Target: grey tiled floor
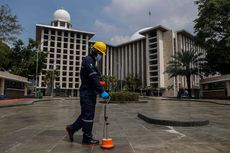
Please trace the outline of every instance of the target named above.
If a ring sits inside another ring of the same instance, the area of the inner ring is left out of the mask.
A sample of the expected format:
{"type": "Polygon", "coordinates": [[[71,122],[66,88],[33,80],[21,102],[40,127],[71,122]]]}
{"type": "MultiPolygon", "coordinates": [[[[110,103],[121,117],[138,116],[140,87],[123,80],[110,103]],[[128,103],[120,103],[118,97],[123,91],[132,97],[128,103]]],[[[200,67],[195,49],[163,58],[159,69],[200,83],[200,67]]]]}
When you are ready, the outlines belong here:
{"type": "MultiPolygon", "coordinates": [[[[185,102],[181,101],[179,102],[163,100],[151,100],[147,103],[141,104],[110,104],[108,107],[109,123],[110,121],[109,134],[113,139],[116,148],[109,150],[103,150],[98,146],[85,146],[81,145],[81,130],[74,135],[74,142],[70,144],[67,140],[64,128],[68,124],[75,120],[79,113],[80,108],[78,100],[55,100],[53,101],[39,102],[32,105],[16,107],[0,108],[0,153],[230,153],[230,106],[219,105],[215,104],[207,103],[185,102]],[[137,112],[145,112],[150,115],[165,116],[170,116],[170,118],[179,117],[187,118],[197,116],[209,119],[211,123],[207,126],[197,127],[171,127],[149,124],[141,120],[137,116],[137,112]]],[[[96,111],[95,122],[93,131],[96,138],[102,139],[103,117],[103,104],[98,104],[96,111]]]]}

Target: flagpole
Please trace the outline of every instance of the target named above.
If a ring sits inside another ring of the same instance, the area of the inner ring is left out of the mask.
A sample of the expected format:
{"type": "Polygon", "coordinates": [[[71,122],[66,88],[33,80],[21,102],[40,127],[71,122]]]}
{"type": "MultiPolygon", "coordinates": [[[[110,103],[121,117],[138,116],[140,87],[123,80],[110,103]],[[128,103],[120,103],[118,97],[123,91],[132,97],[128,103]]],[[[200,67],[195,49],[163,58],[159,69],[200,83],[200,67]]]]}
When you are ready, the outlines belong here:
{"type": "Polygon", "coordinates": [[[150,8],[148,13],[149,17],[149,26],[151,26],[151,13],[150,8]]]}

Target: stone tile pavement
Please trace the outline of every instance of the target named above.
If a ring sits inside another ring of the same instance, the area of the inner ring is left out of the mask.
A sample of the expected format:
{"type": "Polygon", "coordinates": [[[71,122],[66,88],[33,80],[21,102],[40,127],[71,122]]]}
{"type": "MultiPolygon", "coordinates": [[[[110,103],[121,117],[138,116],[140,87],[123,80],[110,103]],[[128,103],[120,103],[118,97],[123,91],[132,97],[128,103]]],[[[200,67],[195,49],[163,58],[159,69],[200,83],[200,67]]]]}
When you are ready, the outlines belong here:
{"type": "MultiPolygon", "coordinates": [[[[58,99],[40,102],[29,105],[17,107],[8,107],[0,108],[0,153],[182,153],[230,153],[230,112],[229,114],[230,106],[220,105],[212,103],[200,103],[184,101],[157,100],[149,99],[148,103],[122,104],[109,104],[108,108],[108,112],[110,124],[109,129],[109,134],[113,139],[116,148],[110,150],[103,150],[98,146],[85,146],[81,145],[81,139],[82,132],[80,131],[75,134],[73,143],[68,143],[64,128],[78,116],[80,108],[79,105],[79,100],[69,99],[70,100],[58,99]],[[137,117],[137,112],[146,112],[150,114],[167,114],[173,116],[175,112],[188,117],[196,115],[209,119],[210,123],[206,126],[194,127],[177,127],[156,125],[147,123],[137,117]]],[[[95,137],[101,139],[103,126],[103,104],[98,103],[95,116],[94,133],[95,137]]]]}

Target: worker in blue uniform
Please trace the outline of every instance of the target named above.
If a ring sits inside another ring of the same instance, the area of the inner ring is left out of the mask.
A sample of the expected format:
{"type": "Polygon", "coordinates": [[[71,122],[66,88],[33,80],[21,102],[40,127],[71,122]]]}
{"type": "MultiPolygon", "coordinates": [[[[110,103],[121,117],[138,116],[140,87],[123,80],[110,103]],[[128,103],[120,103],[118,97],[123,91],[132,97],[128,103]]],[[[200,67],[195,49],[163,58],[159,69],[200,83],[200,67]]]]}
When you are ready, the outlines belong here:
{"type": "Polygon", "coordinates": [[[103,87],[100,83],[100,79],[101,77],[96,66],[96,61],[100,61],[102,56],[106,54],[106,44],[102,42],[95,42],[93,46],[90,49],[89,55],[84,58],[82,62],[80,74],[81,81],[80,92],[80,97],[81,113],[74,123],[66,127],[66,130],[68,134],[69,140],[71,142],[73,142],[73,135],[74,133],[82,128],[83,134],[82,144],[99,144],[99,141],[93,138],[92,131],[93,127],[93,123],[95,111],[96,102],[97,94],[99,93],[101,98],[105,100],[109,98],[109,94],[105,91],[103,87]]]}

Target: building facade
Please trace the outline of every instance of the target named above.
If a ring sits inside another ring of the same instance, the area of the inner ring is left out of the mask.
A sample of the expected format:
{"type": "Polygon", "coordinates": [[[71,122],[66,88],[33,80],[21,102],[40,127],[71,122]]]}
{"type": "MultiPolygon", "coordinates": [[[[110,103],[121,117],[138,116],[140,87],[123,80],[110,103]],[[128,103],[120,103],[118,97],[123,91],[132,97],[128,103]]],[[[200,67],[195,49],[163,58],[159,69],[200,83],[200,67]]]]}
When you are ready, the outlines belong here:
{"type": "Polygon", "coordinates": [[[8,72],[6,72],[0,71],[0,96],[6,96],[8,98],[19,98],[27,96],[28,88],[29,83],[30,83],[27,78],[12,74],[8,72]]]}
{"type": "MultiPolygon", "coordinates": [[[[160,96],[176,96],[179,88],[187,88],[186,79],[185,77],[181,77],[169,78],[168,74],[165,71],[168,63],[171,59],[172,55],[183,50],[189,50],[194,49],[205,54],[204,50],[194,44],[194,39],[193,35],[188,32],[184,30],[174,32],[160,25],[158,26],[145,28],[138,31],[139,36],[133,37],[131,41],[115,46],[109,45],[107,55],[103,59],[101,66],[103,75],[110,75],[114,76],[119,80],[123,80],[130,74],[138,76],[142,83],[142,89],[149,88],[156,90],[155,95],[160,96]]],[[[191,87],[193,88],[199,85],[199,76],[191,76],[191,87]]]]}
{"type": "Polygon", "coordinates": [[[83,58],[88,54],[89,46],[89,40],[94,34],[94,33],[76,30],[72,28],[70,16],[68,12],[62,9],[60,9],[55,12],[54,11],[53,20],[50,25],[46,25],[38,24],[36,26],[36,39],[40,44],[40,51],[44,51],[48,53],[47,59],[45,63],[46,67],[39,75],[38,88],[42,90],[47,90],[47,85],[45,82],[45,76],[47,71],[56,71],[58,75],[57,75],[52,87],[56,94],[63,96],[78,96],[78,92],[80,84],[80,64],[83,58]]]}
{"type": "MultiPolygon", "coordinates": [[[[150,88],[157,90],[157,95],[170,96],[176,96],[179,88],[187,88],[186,79],[182,77],[170,78],[165,72],[168,63],[173,55],[177,52],[183,50],[197,49],[199,51],[204,52],[202,49],[194,45],[193,35],[184,30],[178,31],[173,31],[160,25],[155,27],[148,27],[140,30],[135,33],[128,42],[117,45],[113,45],[107,44],[107,53],[98,65],[102,75],[109,75],[114,76],[121,82],[130,74],[137,76],[142,81],[141,89],[150,88]]],[[[53,20],[50,25],[36,24],[36,39],[40,44],[40,50],[49,52],[46,63],[46,68],[39,75],[38,87],[41,89],[47,89],[47,85],[45,83],[45,77],[46,71],[54,70],[58,72],[58,75],[54,81],[53,86],[56,94],[58,89],[60,91],[60,95],[77,96],[79,95],[80,79],[80,65],[82,60],[87,54],[93,42],[89,40],[94,36],[95,33],[76,30],[72,28],[70,16],[68,12],[62,9],[58,9],[54,14],[53,20]]],[[[193,87],[199,84],[199,79],[196,75],[191,77],[193,87]]]]}

